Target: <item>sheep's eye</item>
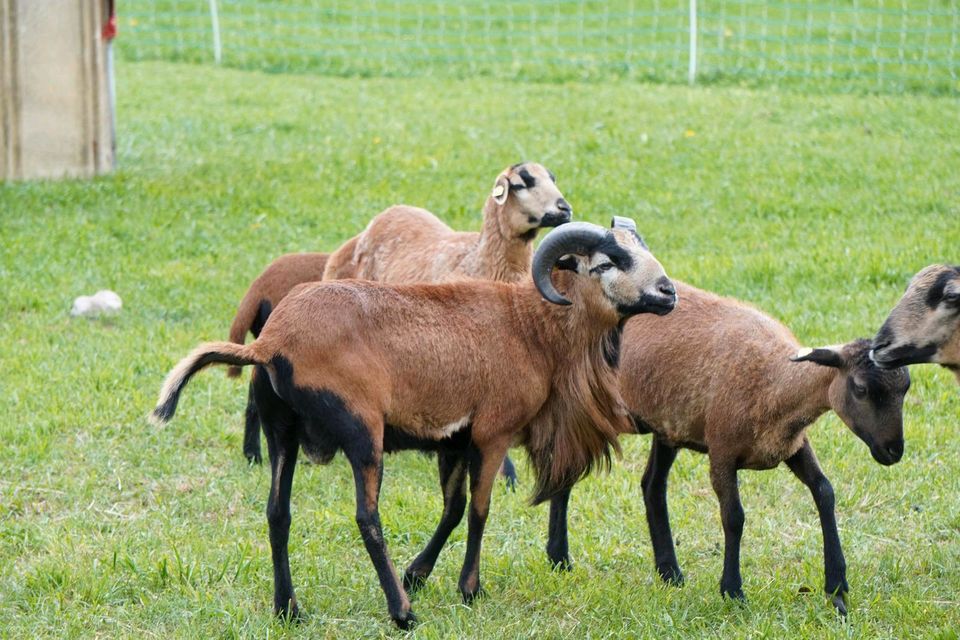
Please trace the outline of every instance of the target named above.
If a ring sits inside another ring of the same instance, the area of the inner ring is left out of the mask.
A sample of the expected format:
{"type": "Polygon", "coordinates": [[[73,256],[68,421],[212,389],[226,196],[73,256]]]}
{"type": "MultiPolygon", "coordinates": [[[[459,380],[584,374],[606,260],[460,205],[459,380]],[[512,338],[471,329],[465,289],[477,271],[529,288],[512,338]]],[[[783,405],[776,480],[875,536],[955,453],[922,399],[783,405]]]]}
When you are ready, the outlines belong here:
{"type": "Polygon", "coordinates": [[[952,292],[944,295],[942,299],[944,303],[945,302],[949,304],[955,304],[960,303],[960,292],[952,292]]]}
{"type": "Polygon", "coordinates": [[[860,383],[854,382],[852,386],[854,394],[859,397],[862,397],[866,395],[867,391],[866,387],[860,383]]]}
{"type": "Polygon", "coordinates": [[[603,263],[599,265],[590,270],[592,273],[596,273],[598,274],[603,273],[615,267],[615,266],[612,262],[603,263]]]}

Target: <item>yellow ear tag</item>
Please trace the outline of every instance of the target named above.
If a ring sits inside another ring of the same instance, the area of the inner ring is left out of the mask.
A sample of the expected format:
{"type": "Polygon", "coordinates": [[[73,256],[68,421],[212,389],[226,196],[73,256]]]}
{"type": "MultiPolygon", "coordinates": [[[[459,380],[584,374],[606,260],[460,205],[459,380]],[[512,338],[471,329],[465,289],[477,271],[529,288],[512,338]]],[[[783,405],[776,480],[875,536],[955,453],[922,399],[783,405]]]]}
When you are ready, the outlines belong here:
{"type": "Polygon", "coordinates": [[[797,358],[801,358],[805,357],[809,355],[813,352],[813,348],[801,348],[797,353],[795,357],[797,358]]]}
{"type": "Polygon", "coordinates": [[[497,184],[494,189],[492,193],[493,197],[498,198],[504,194],[505,190],[504,186],[501,184],[497,184]]]}

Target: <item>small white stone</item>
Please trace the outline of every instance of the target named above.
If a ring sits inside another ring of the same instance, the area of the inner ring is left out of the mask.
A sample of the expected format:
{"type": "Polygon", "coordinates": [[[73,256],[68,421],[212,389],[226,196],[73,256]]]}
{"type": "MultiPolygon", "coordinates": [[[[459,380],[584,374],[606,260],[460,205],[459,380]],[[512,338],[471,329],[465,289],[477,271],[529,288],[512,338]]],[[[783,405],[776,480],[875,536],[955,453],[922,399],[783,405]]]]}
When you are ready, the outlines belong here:
{"type": "Polygon", "coordinates": [[[79,296],[74,302],[70,312],[71,316],[84,316],[91,317],[100,315],[117,313],[122,307],[122,301],[118,294],[109,290],[100,290],[92,296],[79,296]]]}

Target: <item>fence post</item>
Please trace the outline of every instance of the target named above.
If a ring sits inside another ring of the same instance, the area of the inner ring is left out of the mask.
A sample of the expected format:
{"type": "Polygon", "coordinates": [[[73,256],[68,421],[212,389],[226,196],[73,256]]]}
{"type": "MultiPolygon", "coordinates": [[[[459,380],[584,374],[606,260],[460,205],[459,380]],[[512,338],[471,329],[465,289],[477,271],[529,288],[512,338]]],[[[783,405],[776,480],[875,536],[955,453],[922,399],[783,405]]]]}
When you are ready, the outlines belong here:
{"type": "Polygon", "coordinates": [[[697,22],[697,0],[690,0],[689,7],[689,52],[688,75],[688,82],[692,85],[696,83],[697,67],[697,33],[698,29],[697,22]]]}
{"type": "Polygon", "coordinates": [[[218,11],[218,7],[217,0],[209,0],[213,41],[214,55],[215,63],[219,65],[222,60],[222,50],[218,11]]]}

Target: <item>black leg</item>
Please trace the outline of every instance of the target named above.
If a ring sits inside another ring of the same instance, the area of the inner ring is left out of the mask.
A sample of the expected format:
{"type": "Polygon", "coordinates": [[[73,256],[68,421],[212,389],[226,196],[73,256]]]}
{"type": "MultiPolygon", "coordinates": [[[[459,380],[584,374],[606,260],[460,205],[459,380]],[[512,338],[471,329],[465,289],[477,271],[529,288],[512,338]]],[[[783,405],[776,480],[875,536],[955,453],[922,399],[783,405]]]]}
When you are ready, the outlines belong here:
{"type": "MultiPolygon", "coordinates": [[[[406,593],[403,588],[388,554],[378,510],[379,495],[382,478],[382,446],[373,445],[368,436],[365,443],[361,437],[350,443],[344,450],[350,462],[354,473],[356,496],[356,519],[364,544],[373,564],[386,599],[389,613],[396,625],[402,629],[410,629],[416,621],[406,593]]],[[[358,423],[356,429],[366,431],[365,427],[358,423]]]]}
{"type": "Polygon", "coordinates": [[[273,392],[265,374],[258,372],[253,382],[256,401],[262,417],[271,468],[271,484],[266,511],[272,555],[274,578],[274,612],[281,617],[295,619],[299,614],[289,566],[288,543],[291,520],[290,509],[291,488],[298,452],[297,421],[293,414],[273,392]]]}
{"type": "Polygon", "coordinates": [[[505,480],[507,488],[514,491],[518,482],[515,466],[508,454],[504,459],[501,466],[500,473],[505,480]]]}
{"type": "Polygon", "coordinates": [[[712,484],[720,503],[721,515],[725,539],[724,565],[720,585],[721,595],[740,600],[744,599],[739,559],[741,541],[745,517],[739,495],[736,465],[732,462],[711,459],[710,475],[712,484]]]}
{"type": "Polygon", "coordinates": [[[809,441],[805,439],[803,445],[799,451],[785,462],[794,475],[810,489],[819,514],[822,531],[824,550],[825,590],[830,597],[835,608],[843,615],[847,614],[845,596],[849,589],[846,577],[846,567],[835,517],[835,500],[832,485],[822,471],[809,441]]]}
{"type": "Polygon", "coordinates": [[[467,544],[465,558],[458,585],[465,603],[469,603],[482,592],[479,569],[482,536],[489,511],[491,492],[501,462],[506,454],[507,447],[505,443],[503,447],[488,447],[482,452],[471,446],[470,464],[469,468],[471,496],[469,514],[467,544]]]}
{"type": "Polygon", "coordinates": [[[548,557],[554,569],[563,570],[572,570],[572,564],[569,556],[568,539],[568,506],[571,492],[569,488],[551,497],[550,503],[547,550],[548,557]]]}
{"type": "Polygon", "coordinates": [[[683,576],[678,564],[669,519],[667,503],[667,482],[669,473],[677,454],[677,450],[665,444],[654,435],[652,442],[651,450],[642,482],[647,521],[654,553],[656,568],[663,581],[677,585],[683,584],[683,576]]]}
{"type": "Polygon", "coordinates": [[[403,584],[409,594],[420,587],[432,571],[439,554],[451,533],[462,520],[467,501],[466,492],[467,459],[462,451],[439,451],[437,455],[440,481],[444,504],[442,516],[435,532],[424,549],[413,561],[404,573],[403,584]]]}
{"type": "Polygon", "coordinates": [[[261,464],[262,460],[261,454],[260,435],[260,421],[254,397],[254,385],[251,380],[248,390],[248,399],[245,414],[245,427],[243,445],[243,451],[249,463],[261,464]]]}

